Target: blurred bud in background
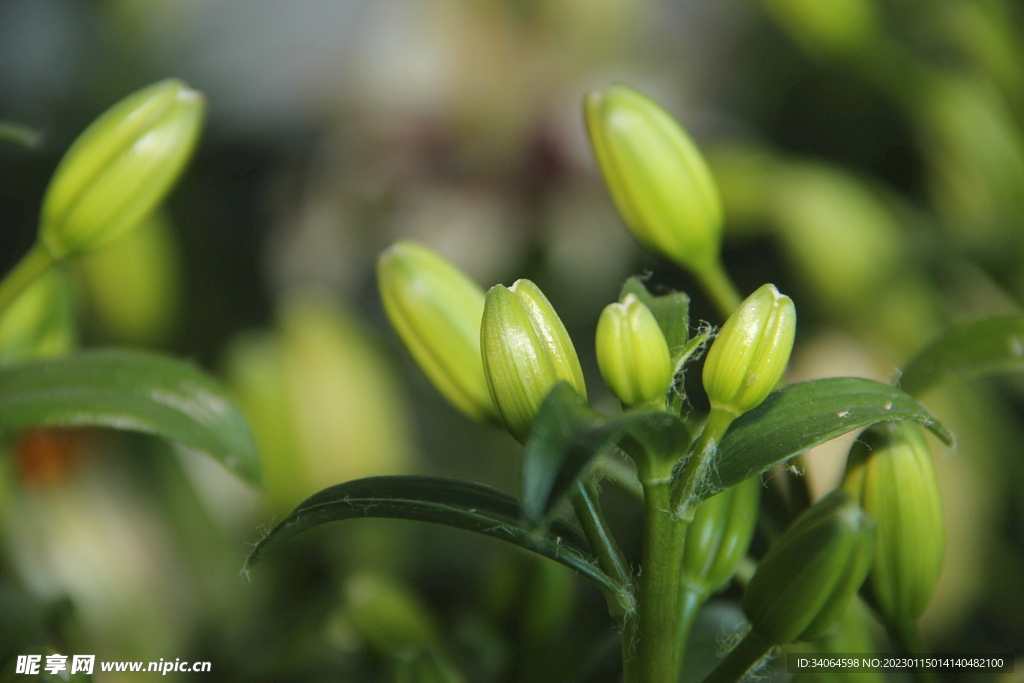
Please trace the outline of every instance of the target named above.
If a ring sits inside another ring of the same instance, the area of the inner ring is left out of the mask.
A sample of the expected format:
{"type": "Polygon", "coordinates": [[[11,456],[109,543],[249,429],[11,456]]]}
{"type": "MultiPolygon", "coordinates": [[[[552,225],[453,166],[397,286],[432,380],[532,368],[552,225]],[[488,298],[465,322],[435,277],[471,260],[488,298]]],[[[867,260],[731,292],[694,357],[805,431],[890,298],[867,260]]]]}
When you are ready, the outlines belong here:
{"type": "Polygon", "coordinates": [[[0,364],[11,363],[33,358],[64,354],[73,349],[77,339],[74,310],[74,296],[69,278],[61,268],[51,267],[21,292],[0,316],[0,364]]]}
{"type": "Polygon", "coordinates": [[[484,308],[484,290],[451,264],[427,248],[409,241],[400,241],[382,253],[378,261],[378,283],[385,310],[393,326],[420,367],[442,394],[457,408],[476,421],[497,418],[484,375],[480,349],[480,331],[484,308]]]}
{"type": "Polygon", "coordinates": [[[157,206],[174,184],[190,157],[199,135],[205,106],[202,95],[176,79],[167,79],[144,88],[123,99],[101,115],[76,139],[59,164],[44,197],[40,220],[39,238],[54,258],[60,259],[70,254],[94,251],[112,242],[139,224],[140,220],[157,206]]]}
{"type": "Polygon", "coordinates": [[[507,288],[498,284],[487,292],[481,332],[481,342],[484,370],[493,403],[506,427],[517,441],[524,442],[542,402],[553,387],[560,381],[567,381],[585,399],[586,391],[582,370],[574,347],[560,318],[541,290],[531,281],[522,279],[507,288]]]}
{"type": "Polygon", "coordinates": [[[867,307],[875,303],[871,295],[891,279],[893,271],[904,262],[904,242],[901,226],[881,198],[866,185],[848,173],[822,164],[796,163],[777,166],[773,177],[772,214],[780,235],[796,266],[826,306],[839,306],[845,309],[867,307]]]}
{"type": "Polygon", "coordinates": [[[335,301],[328,297],[308,293],[289,296],[281,303],[275,332],[247,333],[236,339],[229,349],[226,362],[227,379],[254,430],[265,468],[265,490],[270,507],[284,513],[310,494],[333,484],[371,475],[399,474],[414,469],[407,406],[391,367],[357,321],[335,301]]]}
{"type": "Polygon", "coordinates": [[[144,218],[137,228],[105,247],[82,257],[77,264],[89,306],[101,337],[117,343],[137,345],[161,345],[172,341],[180,316],[182,278],[179,253],[172,227],[167,216],[159,210],[144,218]]]}
{"type": "Polygon", "coordinates": [[[825,3],[814,0],[760,0],[763,6],[794,40],[810,53],[820,57],[847,56],[869,47],[878,36],[879,26],[878,9],[873,0],[835,0],[825,3]]]}

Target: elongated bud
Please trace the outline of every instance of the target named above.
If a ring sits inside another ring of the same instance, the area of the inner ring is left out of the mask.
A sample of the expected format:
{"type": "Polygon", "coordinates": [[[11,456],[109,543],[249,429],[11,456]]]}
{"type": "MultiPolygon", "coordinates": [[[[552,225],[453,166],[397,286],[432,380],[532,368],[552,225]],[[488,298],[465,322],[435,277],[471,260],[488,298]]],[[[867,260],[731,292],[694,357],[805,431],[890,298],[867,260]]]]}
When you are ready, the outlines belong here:
{"type": "Polygon", "coordinates": [[[917,620],[926,608],[933,594],[943,562],[945,543],[941,501],[929,450],[921,429],[915,424],[890,422],[872,428],[861,435],[851,450],[843,487],[859,499],[863,508],[878,521],[878,543],[869,582],[875,602],[886,618],[895,623],[917,620]]]}
{"type": "Polygon", "coordinates": [[[751,294],[729,318],[719,332],[708,353],[703,372],[703,382],[712,407],[729,411],[736,415],[746,412],[763,402],[782,377],[792,349],[796,324],[796,313],[792,300],[778,292],[774,285],[766,284],[751,294]]]}
{"type": "Polygon", "coordinates": [[[114,240],[132,228],[162,200],[179,176],[191,154],[200,131],[204,108],[203,96],[176,79],[166,79],[133,93],[110,108],[92,123],[74,142],[62,159],[48,187],[42,206],[39,238],[54,258],[95,250],[114,240]]]}
{"type": "Polygon", "coordinates": [[[634,294],[627,294],[620,303],[609,304],[603,311],[598,322],[596,337],[597,359],[602,376],[613,393],[627,406],[654,404],[664,408],[665,397],[673,378],[668,345],[653,313],[634,294]]]}
{"type": "Polygon", "coordinates": [[[761,562],[744,595],[743,609],[758,635],[769,643],[781,645],[798,640],[810,640],[823,635],[841,615],[867,576],[874,554],[876,532],[874,522],[847,492],[837,489],[801,514],[770,549],[761,562]]]}
{"type": "Polygon", "coordinates": [[[733,576],[748,550],[757,521],[761,486],[760,477],[753,477],[702,502],[697,509],[693,520],[687,530],[683,559],[683,583],[708,597],[724,586],[733,576]]]}
{"type": "Polygon", "coordinates": [[[650,98],[625,85],[614,85],[603,91],[589,93],[585,100],[585,113],[590,138],[598,164],[615,205],[636,239],[649,248],[692,270],[703,272],[718,261],[722,226],[722,209],[717,189],[703,157],[695,144],[668,112],[650,98]]]}
{"type": "Polygon", "coordinates": [[[484,374],[480,348],[480,331],[484,308],[484,291],[457,268],[429,249],[413,242],[400,241],[381,254],[378,263],[378,281],[382,300],[389,319],[416,362],[435,386],[454,406],[473,419],[482,420],[497,418],[484,374]]]}
{"type": "Polygon", "coordinates": [[[50,268],[37,278],[20,293],[0,315],[0,364],[19,362],[30,358],[60,355],[69,351],[74,347],[76,340],[73,299],[70,283],[60,268],[50,268]]]}
{"type": "Polygon", "coordinates": [[[518,441],[523,442],[547,393],[561,380],[567,381],[585,398],[586,390],[578,358],[564,325],[541,290],[529,280],[521,279],[508,288],[498,284],[487,292],[481,329],[481,341],[484,372],[493,402],[503,423],[518,441]]]}

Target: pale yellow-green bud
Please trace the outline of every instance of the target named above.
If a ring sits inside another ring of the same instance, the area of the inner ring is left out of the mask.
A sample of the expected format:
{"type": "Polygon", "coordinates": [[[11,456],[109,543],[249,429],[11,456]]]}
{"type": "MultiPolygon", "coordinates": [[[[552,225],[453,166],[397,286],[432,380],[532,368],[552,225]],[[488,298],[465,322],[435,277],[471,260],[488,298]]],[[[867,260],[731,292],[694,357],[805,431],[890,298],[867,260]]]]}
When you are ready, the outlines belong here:
{"type": "Polygon", "coordinates": [[[603,378],[614,394],[627,406],[650,404],[656,407],[665,407],[665,398],[673,378],[672,368],[667,342],[652,312],[634,294],[627,294],[620,303],[609,304],[600,315],[596,333],[596,348],[598,364],[603,378]]]}
{"type": "Polygon", "coordinates": [[[744,595],[743,608],[755,631],[764,641],[780,645],[799,640],[812,640],[824,634],[841,617],[869,571],[874,553],[876,532],[874,522],[846,491],[836,490],[802,513],[772,546],[761,562],[744,595]]]}
{"type": "Polygon", "coordinates": [[[75,346],[76,336],[72,290],[64,272],[58,268],[50,268],[29,284],[0,314],[0,364],[18,362],[31,358],[59,355],[68,352],[75,346]]]}
{"type": "Polygon", "coordinates": [[[538,287],[529,280],[521,279],[508,288],[498,284],[487,292],[481,330],[481,342],[484,370],[493,403],[502,421],[515,439],[524,442],[542,402],[552,388],[560,381],[566,381],[582,396],[586,397],[586,388],[577,355],[565,327],[550,303],[538,287]]]}
{"type": "Polygon", "coordinates": [[[44,197],[41,213],[39,238],[53,257],[59,259],[71,254],[93,251],[111,242],[132,228],[162,200],[179,176],[190,156],[200,131],[204,108],[203,96],[176,79],[168,79],[143,88],[115,104],[98,118],[76,139],[59,164],[44,197]]]}
{"type": "Polygon", "coordinates": [[[751,294],[729,318],[719,332],[708,353],[703,372],[703,383],[712,407],[740,415],[759,405],[775,387],[781,378],[788,362],[793,343],[796,324],[796,312],[792,300],[778,292],[774,285],[766,284],[751,294]]]}
{"type": "Polygon", "coordinates": [[[603,91],[589,93],[585,100],[585,112],[588,130],[597,162],[616,207],[634,236],[645,246],[698,273],[704,273],[718,264],[722,225],[722,210],[718,192],[705,160],[692,140],[667,111],[650,98],[625,85],[614,85],[603,91]]]}
{"type": "Polygon", "coordinates": [[[457,268],[427,248],[412,242],[400,241],[381,254],[378,263],[378,279],[382,301],[391,323],[422,370],[443,395],[456,407],[471,418],[479,420],[497,418],[484,374],[480,348],[480,331],[484,308],[484,291],[457,268]]]}
{"type": "Polygon", "coordinates": [[[878,521],[878,543],[869,580],[875,604],[891,623],[916,621],[925,610],[933,594],[943,562],[945,539],[941,501],[929,450],[921,428],[911,423],[889,422],[872,428],[861,435],[851,450],[843,487],[859,499],[863,508],[878,521]]]}

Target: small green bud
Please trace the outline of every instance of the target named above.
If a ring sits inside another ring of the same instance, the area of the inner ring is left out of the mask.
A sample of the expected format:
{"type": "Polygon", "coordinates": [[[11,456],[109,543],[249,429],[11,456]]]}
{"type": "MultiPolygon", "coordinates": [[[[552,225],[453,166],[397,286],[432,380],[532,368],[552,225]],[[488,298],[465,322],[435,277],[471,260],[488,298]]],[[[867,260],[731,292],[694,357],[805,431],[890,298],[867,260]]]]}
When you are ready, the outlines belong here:
{"type": "Polygon", "coordinates": [[[645,246],[694,271],[703,272],[718,262],[722,227],[722,209],[717,189],[704,159],[695,144],[669,113],[654,101],[637,91],[624,85],[614,85],[602,92],[590,92],[585,99],[585,114],[590,138],[598,164],[615,205],[634,236],[645,246]]]}
{"type": "Polygon", "coordinates": [[[760,498],[761,484],[759,477],[752,477],[703,501],[697,508],[693,520],[687,529],[683,559],[683,583],[705,596],[710,596],[730,581],[747,552],[756,526],[760,498]]]}
{"type": "Polygon", "coordinates": [[[537,286],[529,280],[521,279],[508,288],[498,284],[487,292],[481,329],[481,342],[484,372],[493,402],[503,423],[518,441],[523,442],[545,397],[559,381],[566,381],[585,398],[586,390],[582,372],[575,349],[563,324],[548,300],[537,286]]]}
{"type": "Polygon", "coordinates": [[[843,613],[869,572],[875,548],[875,523],[846,491],[837,489],[801,514],[769,550],[761,562],[744,595],[743,608],[756,633],[767,642],[780,645],[799,640],[811,640],[824,634],[843,613]]]}
{"type": "Polygon", "coordinates": [[[662,408],[673,377],[671,362],[667,342],[652,312],[634,294],[627,294],[620,303],[609,304],[603,311],[598,322],[596,337],[597,359],[602,376],[613,393],[626,405],[659,404],[662,408]]]}
{"type": "Polygon", "coordinates": [[[413,242],[400,241],[381,254],[378,263],[378,278],[381,296],[388,317],[407,348],[420,367],[435,386],[454,406],[473,419],[481,420],[497,418],[484,374],[480,348],[480,332],[485,296],[483,290],[458,269],[429,249],[413,242]]]}
{"type": "Polygon", "coordinates": [[[796,324],[796,312],[792,300],[778,292],[774,285],[766,284],[751,294],[729,318],[719,332],[708,353],[703,372],[703,383],[712,406],[739,415],[759,405],[775,387],[781,378],[788,362],[793,343],[796,324]]]}
{"type": "Polygon", "coordinates": [[[403,585],[379,575],[361,572],[350,577],[344,584],[345,613],[362,636],[381,652],[389,654],[400,654],[417,651],[435,646],[439,640],[436,624],[429,612],[416,595],[403,585]]]}
{"type": "Polygon", "coordinates": [[[878,10],[873,0],[831,0],[825,3],[818,0],[761,0],[764,6],[790,35],[808,51],[820,57],[840,56],[856,53],[867,48],[877,36],[879,25],[878,10]]]}
{"type": "Polygon", "coordinates": [[[39,238],[54,258],[59,259],[71,254],[93,251],[111,242],[132,228],[163,199],[185,166],[198,137],[204,110],[203,96],[176,79],[168,79],[143,88],[115,104],[98,118],[76,139],[59,164],[44,197],[41,214],[39,238]]]}
{"type": "Polygon", "coordinates": [[[51,268],[45,271],[23,290],[0,315],[0,364],[20,362],[30,358],[60,355],[69,352],[75,345],[77,337],[76,331],[72,288],[61,268],[51,268]]]}
{"type": "Polygon", "coordinates": [[[878,521],[878,543],[869,580],[874,600],[886,618],[895,623],[917,620],[926,608],[933,594],[942,566],[945,546],[944,529],[941,501],[929,450],[920,426],[909,423],[889,422],[865,431],[851,449],[843,488],[859,499],[862,507],[878,521]]]}

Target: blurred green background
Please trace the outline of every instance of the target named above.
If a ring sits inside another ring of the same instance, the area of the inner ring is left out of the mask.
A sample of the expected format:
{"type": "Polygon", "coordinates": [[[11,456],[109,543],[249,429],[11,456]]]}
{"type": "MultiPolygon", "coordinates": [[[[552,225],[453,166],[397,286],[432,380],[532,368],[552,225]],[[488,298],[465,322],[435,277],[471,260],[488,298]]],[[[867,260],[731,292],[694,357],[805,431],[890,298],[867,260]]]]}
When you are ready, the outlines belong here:
{"type": "MultiPolygon", "coordinates": [[[[471,479],[517,492],[519,448],[509,436],[470,422],[446,404],[412,363],[382,315],[374,275],[375,256],[398,237],[417,239],[453,261],[484,287],[529,276],[545,290],[575,339],[596,407],[613,412],[618,406],[599,382],[592,340],[597,317],[629,274],[650,273],[652,285],[684,289],[694,296],[692,319],[722,323],[690,278],[634,244],[611,206],[587,146],[580,104],[584,92],[623,80],[653,96],[677,116],[709,156],[727,213],[725,263],[744,294],[769,281],[794,298],[800,321],[790,380],[847,374],[891,381],[905,361],[947,323],[1020,310],[1024,287],[1024,8],[1012,0],[109,0],[0,1],[0,118],[37,132],[29,142],[0,141],[0,267],[5,273],[33,243],[41,195],[62,152],[91,120],[119,97],[160,78],[177,75],[207,95],[210,115],[196,157],[164,209],[127,239],[76,262],[36,287],[51,312],[32,353],[61,353],[75,346],[130,345],[161,349],[194,360],[227,382],[250,417],[264,458],[265,491],[253,492],[198,454],[131,435],[100,431],[41,431],[8,437],[0,464],[0,660],[46,647],[110,660],[209,659],[215,681],[436,680],[421,672],[456,667],[465,681],[615,681],[617,642],[601,596],[562,568],[480,538],[409,522],[362,521],[328,527],[295,539],[244,578],[238,576],[249,543],[306,496],[333,483],[373,474],[420,472],[471,479]]],[[[1007,377],[928,394],[924,401],[959,435],[955,453],[933,443],[949,528],[946,568],[923,626],[934,650],[1024,652],[1024,382],[1007,377]]],[[[734,588],[709,605],[691,645],[693,681],[714,658],[716,643],[739,619],[734,588]]],[[[807,481],[816,496],[835,487],[852,435],[807,455],[807,481]]],[[[605,502],[629,554],[639,553],[639,505],[608,489],[605,502]]],[[[28,353],[8,348],[0,363],[28,353]]]]}

